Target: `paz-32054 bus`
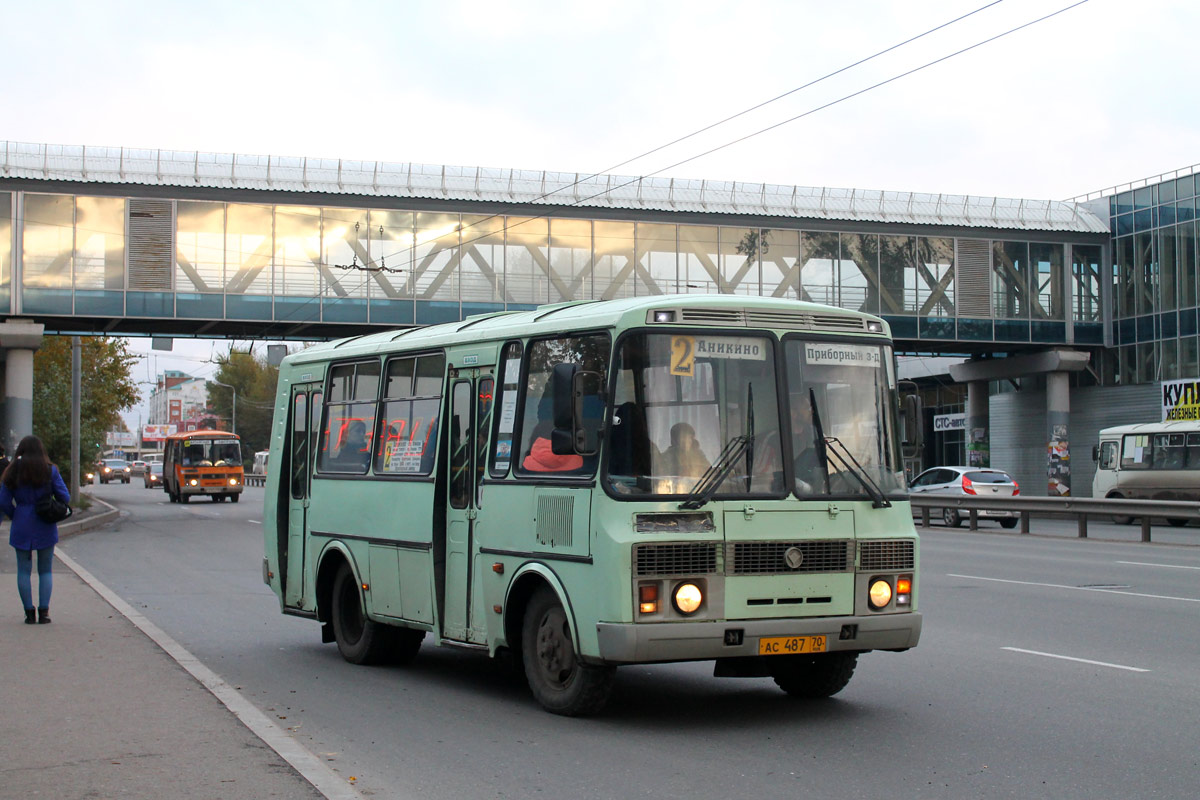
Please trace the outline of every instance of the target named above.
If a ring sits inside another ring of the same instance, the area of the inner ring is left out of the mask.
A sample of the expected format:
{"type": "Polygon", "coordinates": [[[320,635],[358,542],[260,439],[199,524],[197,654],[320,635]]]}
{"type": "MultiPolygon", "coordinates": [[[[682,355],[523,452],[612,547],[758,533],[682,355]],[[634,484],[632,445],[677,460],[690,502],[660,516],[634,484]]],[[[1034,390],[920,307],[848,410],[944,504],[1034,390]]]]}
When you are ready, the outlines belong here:
{"type": "Polygon", "coordinates": [[[266,487],[264,576],[286,613],[315,619],[351,663],[412,659],[427,634],[437,643],[515,655],[539,704],[557,714],[591,714],[606,702],[617,665],[714,659],[717,676],[771,677],[789,694],[823,698],[843,689],[864,651],[904,651],[919,642],[918,547],[906,493],[897,428],[897,383],[888,329],[877,317],[793,301],[729,296],[661,296],[549,306],[342,340],[291,354],[281,365],[266,487]]]}

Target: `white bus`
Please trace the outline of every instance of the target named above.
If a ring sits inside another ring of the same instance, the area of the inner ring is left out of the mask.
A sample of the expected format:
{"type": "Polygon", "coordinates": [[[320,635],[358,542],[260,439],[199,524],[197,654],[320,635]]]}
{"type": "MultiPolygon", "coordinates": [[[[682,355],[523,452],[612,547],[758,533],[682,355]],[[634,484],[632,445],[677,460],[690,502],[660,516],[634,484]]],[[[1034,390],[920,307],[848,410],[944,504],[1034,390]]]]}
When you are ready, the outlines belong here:
{"type": "Polygon", "coordinates": [[[597,712],[608,697],[618,664],[714,660],[718,677],[771,677],[788,694],[823,698],[843,689],[865,651],[904,651],[919,642],[918,544],[907,496],[897,424],[898,390],[887,324],[875,316],[788,300],[734,296],[657,296],[559,305],[473,317],[432,327],[371,334],[312,347],[284,358],[280,372],[265,491],[263,576],[286,613],[322,622],[322,637],[352,663],[411,660],[428,634],[435,643],[515,656],[537,700],[549,711],[570,715],[597,712]]]}
{"type": "MultiPolygon", "coordinates": [[[[1098,466],[1093,481],[1093,498],[1112,498],[1179,500],[1200,501],[1200,421],[1148,423],[1112,427],[1100,431],[1098,444],[1092,452],[1098,466]]],[[[1170,524],[1180,526],[1186,524],[1186,519],[1169,519],[1170,524]]],[[[1130,522],[1130,517],[1116,517],[1119,522],[1130,522]]]]}

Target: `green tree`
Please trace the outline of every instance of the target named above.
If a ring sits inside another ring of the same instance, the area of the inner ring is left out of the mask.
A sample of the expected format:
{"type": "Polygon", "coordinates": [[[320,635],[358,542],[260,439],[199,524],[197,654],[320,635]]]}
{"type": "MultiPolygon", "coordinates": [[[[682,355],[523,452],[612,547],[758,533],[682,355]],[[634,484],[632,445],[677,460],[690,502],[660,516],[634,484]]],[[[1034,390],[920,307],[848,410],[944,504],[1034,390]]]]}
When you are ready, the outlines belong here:
{"type": "MultiPolygon", "coordinates": [[[[278,368],[267,363],[266,357],[257,357],[252,350],[238,351],[231,346],[229,353],[218,357],[218,369],[213,380],[233,387],[236,392],[236,433],[241,437],[243,459],[248,465],[256,451],[269,448],[270,431],[274,410],[278,368]]],[[[233,393],[228,387],[209,382],[209,405],[217,418],[226,422],[232,422],[233,393]]]]}
{"type": "MultiPolygon", "coordinates": [[[[106,431],[125,428],[119,412],[133,406],[140,398],[130,373],[136,357],[128,351],[128,343],[121,339],[97,337],[81,337],[80,469],[85,471],[96,460],[104,445],[106,431]]],[[[57,464],[70,486],[71,376],[71,336],[46,336],[34,357],[33,425],[35,434],[41,438],[52,461],[57,464]]]]}

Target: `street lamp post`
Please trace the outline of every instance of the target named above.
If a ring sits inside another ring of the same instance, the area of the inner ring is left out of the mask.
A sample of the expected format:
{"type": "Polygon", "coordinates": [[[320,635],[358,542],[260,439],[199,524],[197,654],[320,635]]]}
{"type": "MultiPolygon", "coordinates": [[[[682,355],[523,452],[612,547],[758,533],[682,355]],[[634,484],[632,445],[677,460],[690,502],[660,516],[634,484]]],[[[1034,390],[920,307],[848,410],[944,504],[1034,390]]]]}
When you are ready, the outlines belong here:
{"type": "Polygon", "coordinates": [[[231,407],[231,433],[236,434],[236,388],[229,384],[210,379],[209,382],[231,389],[232,394],[231,407]]]}

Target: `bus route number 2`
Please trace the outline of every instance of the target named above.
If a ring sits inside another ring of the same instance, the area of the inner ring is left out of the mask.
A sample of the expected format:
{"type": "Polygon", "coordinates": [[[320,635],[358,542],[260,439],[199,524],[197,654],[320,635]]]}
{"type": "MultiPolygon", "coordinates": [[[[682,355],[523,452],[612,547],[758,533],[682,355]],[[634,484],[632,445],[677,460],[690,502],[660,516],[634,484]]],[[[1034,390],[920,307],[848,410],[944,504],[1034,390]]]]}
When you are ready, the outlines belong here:
{"type": "Polygon", "coordinates": [[[694,378],[695,353],[696,355],[695,338],[690,336],[673,336],[671,342],[671,356],[670,375],[694,378]]]}

